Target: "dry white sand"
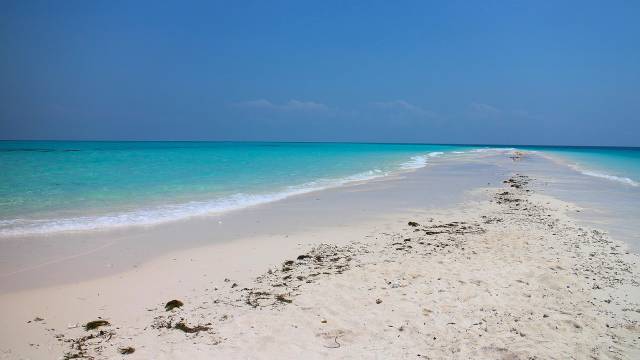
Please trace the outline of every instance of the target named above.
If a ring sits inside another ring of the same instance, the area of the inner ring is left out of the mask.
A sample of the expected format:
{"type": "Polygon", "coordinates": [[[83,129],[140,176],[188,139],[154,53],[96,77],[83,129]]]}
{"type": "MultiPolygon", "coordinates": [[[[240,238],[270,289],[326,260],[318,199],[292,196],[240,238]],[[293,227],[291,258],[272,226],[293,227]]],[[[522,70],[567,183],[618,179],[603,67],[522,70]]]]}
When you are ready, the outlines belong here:
{"type": "Polygon", "coordinates": [[[326,358],[476,358],[480,359],[575,358],[640,359],[640,304],[638,256],[626,250],[626,246],[603,233],[576,223],[570,215],[579,209],[575,205],[538,193],[526,177],[514,177],[501,188],[478,189],[480,200],[454,208],[413,212],[357,225],[313,230],[296,236],[295,241],[279,236],[263,236],[168,254],[131,271],[83,282],[5,294],[0,297],[4,320],[0,335],[0,348],[5,358],[55,358],[66,357],[147,359],[326,358]],[[81,325],[100,317],[111,324],[87,331],[81,325]],[[165,312],[164,305],[175,298],[185,305],[165,312]],[[130,346],[134,353],[119,354],[130,346]]]}

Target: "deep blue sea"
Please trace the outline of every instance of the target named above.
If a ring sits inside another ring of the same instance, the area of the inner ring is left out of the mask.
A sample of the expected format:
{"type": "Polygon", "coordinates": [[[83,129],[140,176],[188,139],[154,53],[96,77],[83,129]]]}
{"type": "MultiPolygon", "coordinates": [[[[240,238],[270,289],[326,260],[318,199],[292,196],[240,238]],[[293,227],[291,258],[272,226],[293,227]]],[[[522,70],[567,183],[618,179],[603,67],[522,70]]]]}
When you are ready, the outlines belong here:
{"type": "MultiPolygon", "coordinates": [[[[370,179],[422,167],[428,164],[429,158],[462,152],[472,152],[487,146],[388,144],[230,142],[84,142],[62,141],[0,141],[0,236],[7,236],[102,228],[136,224],[151,224],[231,210],[282,199],[293,195],[370,179]]],[[[637,186],[640,181],[640,148],[595,148],[517,147],[523,149],[540,151],[555,155],[585,175],[604,177],[623,186],[637,186]]]]}

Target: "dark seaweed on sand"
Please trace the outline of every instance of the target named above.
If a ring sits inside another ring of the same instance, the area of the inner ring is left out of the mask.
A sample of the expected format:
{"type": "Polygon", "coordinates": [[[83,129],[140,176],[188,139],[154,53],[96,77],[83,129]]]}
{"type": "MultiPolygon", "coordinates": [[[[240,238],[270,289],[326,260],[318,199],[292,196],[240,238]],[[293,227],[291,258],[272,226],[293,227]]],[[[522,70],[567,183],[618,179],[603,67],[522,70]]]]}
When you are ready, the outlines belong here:
{"type": "Polygon", "coordinates": [[[126,355],[131,354],[135,352],[135,348],[129,346],[129,347],[120,348],[119,350],[120,354],[126,355]]]}
{"type": "Polygon", "coordinates": [[[175,308],[179,308],[183,306],[184,304],[182,301],[174,299],[166,303],[165,308],[166,311],[169,311],[175,308]]]}
{"type": "Polygon", "coordinates": [[[280,294],[276,296],[276,299],[281,302],[288,303],[292,303],[292,300],[287,298],[286,298],[284,294],[280,294]]]}
{"type": "Polygon", "coordinates": [[[209,327],[202,325],[197,325],[193,327],[190,327],[183,322],[179,322],[173,327],[186,333],[197,333],[201,331],[206,331],[210,329],[209,327]]]}
{"type": "Polygon", "coordinates": [[[90,330],[97,329],[98,327],[110,325],[110,324],[108,321],[104,320],[95,320],[88,322],[85,326],[85,330],[89,331],[90,330]]]}

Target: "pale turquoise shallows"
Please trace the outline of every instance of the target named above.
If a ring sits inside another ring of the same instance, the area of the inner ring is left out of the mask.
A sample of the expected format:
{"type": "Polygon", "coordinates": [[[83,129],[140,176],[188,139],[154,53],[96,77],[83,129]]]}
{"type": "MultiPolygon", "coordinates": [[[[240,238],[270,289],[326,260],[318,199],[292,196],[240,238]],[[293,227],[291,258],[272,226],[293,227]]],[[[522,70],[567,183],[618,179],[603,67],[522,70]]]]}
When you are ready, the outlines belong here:
{"type": "Polygon", "coordinates": [[[530,149],[544,152],[550,155],[554,155],[565,160],[570,166],[586,175],[594,176],[624,183],[633,186],[640,186],[640,148],[618,147],[620,148],[600,147],[521,147],[524,149],[530,149]]]}
{"type": "Polygon", "coordinates": [[[34,233],[64,230],[78,230],[130,224],[149,224],[203,214],[222,211],[280,199],[290,195],[340,185],[346,182],[369,179],[402,169],[423,166],[430,153],[448,151],[460,148],[455,146],[303,143],[167,142],[8,142],[0,142],[0,234],[34,233]]]}
{"type": "MultiPolygon", "coordinates": [[[[71,230],[84,230],[136,224],[152,224],[229,210],[281,199],[291,195],[382,176],[395,172],[424,166],[431,157],[469,151],[482,146],[325,143],[160,142],[78,142],[2,141],[0,145],[0,236],[9,236],[71,230]]],[[[634,186],[640,179],[640,151],[635,149],[569,148],[524,147],[563,156],[589,175],[611,176],[611,180],[621,180],[621,185],[634,186]]]]}

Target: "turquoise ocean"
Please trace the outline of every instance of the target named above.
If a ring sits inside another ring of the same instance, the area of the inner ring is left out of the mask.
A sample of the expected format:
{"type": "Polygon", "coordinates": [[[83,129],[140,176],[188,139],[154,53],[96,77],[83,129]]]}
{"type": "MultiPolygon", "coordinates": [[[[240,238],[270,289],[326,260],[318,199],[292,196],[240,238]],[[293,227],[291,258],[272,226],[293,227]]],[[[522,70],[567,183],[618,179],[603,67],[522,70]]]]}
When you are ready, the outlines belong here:
{"type": "Polygon", "coordinates": [[[216,142],[86,142],[64,141],[0,141],[0,236],[9,236],[96,229],[132,225],[148,225],[226,211],[278,200],[293,195],[380,177],[426,166],[431,158],[464,152],[519,149],[543,152],[557,157],[585,175],[605,178],[624,186],[637,187],[640,182],[640,148],[603,148],[454,145],[328,143],[216,142]]]}

